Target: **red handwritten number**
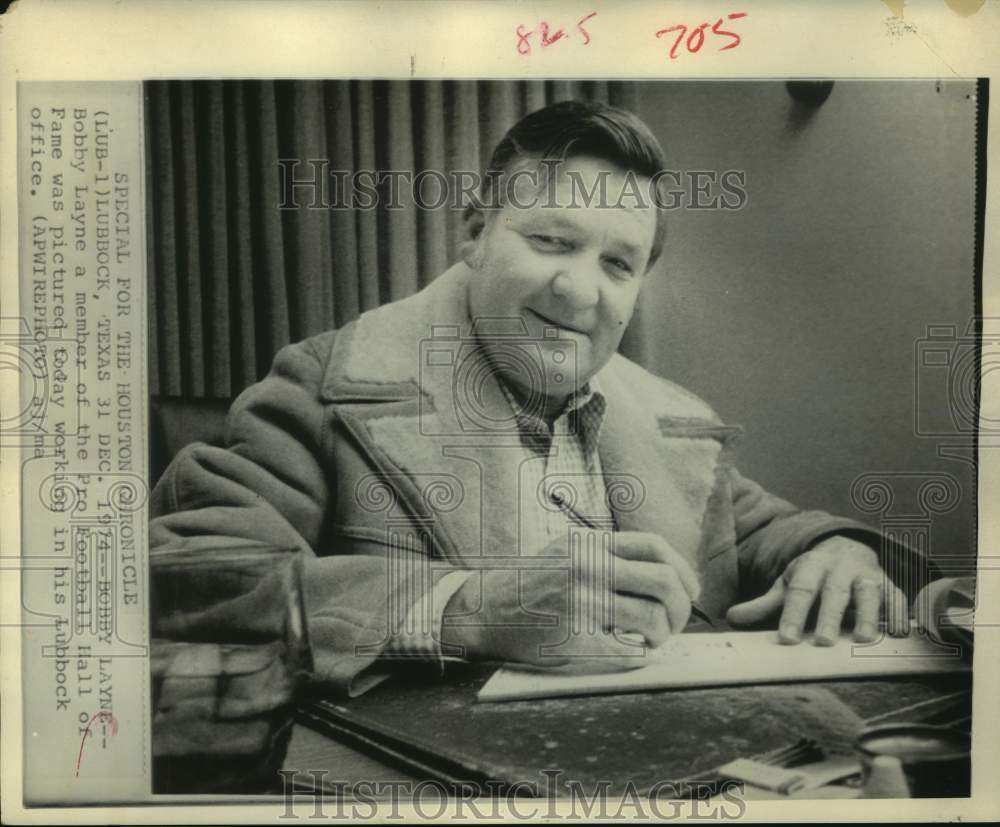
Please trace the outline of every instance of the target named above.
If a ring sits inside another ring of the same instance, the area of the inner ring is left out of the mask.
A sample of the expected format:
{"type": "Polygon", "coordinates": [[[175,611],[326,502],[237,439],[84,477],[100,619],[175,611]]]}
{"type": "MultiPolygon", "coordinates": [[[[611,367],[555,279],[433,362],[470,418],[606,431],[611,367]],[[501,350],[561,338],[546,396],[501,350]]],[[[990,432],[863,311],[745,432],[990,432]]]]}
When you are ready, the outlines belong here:
{"type": "Polygon", "coordinates": [[[583,26],[584,23],[594,17],[598,13],[595,11],[584,17],[579,20],[576,25],[580,33],[584,38],[584,45],[590,44],[590,38],[588,33],[583,26]]]}
{"type": "MultiPolygon", "coordinates": [[[[688,33],[688,27],[680,24],[659,30],[654,34],[658,39],[669,33],[678,32],[677,37],[670,49],[669,53],[670,59],[677,59],[680,44],[686,40],[687,51],[692,54],[698,53],[705,44],[705,31],[710,25],[706,22],[697,26],[688,33]]],[[[714,35],[731,38],[733,42],[719,48],[719,52],[734,48],[741,44],[741,37],[735,33],[721,28],[725,20],[736,20],[749,16],[746,12],[730,13],[726,18],[720,18],[710,27],[714,35]]]]}
{"type": "Polygon", "coordinates": [[[516,33],[518,37],[517,50],[519,54],[524,55],[530,54],[531,51],[530,38],[532,31],[524,32],[524,24],[519,24],[516,29],[516,33]]]}
{"type": "MultiPolygon", "coordinates": [[[[719,18],[712,27],[712,31],[717,35],[733,38],[733,42],[719,49],[719,51],[729,50],[736,47],[741,44],[741,39],[739,35],[733,32],[722,30],[719,28],[723,22],[723,18],[719,18]]],[[[728,15],[728,20],[736,20],[748,16],[748,13],[732,13],[728,15]]]]}
{"type": "MultiPolygon", "coordinates": [[[[550,46],[564,39],[568,39],[570,35],[562,28],[551,30],[548,21],[540,21],[538,29],[540,44],[543,48],[550,46]]],[[[518,39],[516,46],[517,52],[524,57],[531,54],[532,49],[531,38],[536,30],[528,30],[521,24],[514,29],[518,39]]],[[[597,12],[592,12],[577,20],[576,28],[583,40],[583,45],[588,45],[591,41],[591,37],[583,24],[596,16],[597,12]]]]}
{"type": "Polygon", "coordinates": [[[678,25],[660,30],[656,32],[656,37],[659,38],[666,34],[679,30],[680,32],[669,53],[671,59],[676,59],[677,55],[677,50],[684,36],[687,31],[687,27],[683,25],[678,25]]]}
{"type": "Polygon", "coordinates": [[[691,32],[686,41],[687,48],[690,53],[696,53],[700,50],[704,43],[705,36],[704,31],[708,24],[709,23],[702,23],[691,32]],[[692,42],[697,35],[697,45],[693,47],[692,42]]]}

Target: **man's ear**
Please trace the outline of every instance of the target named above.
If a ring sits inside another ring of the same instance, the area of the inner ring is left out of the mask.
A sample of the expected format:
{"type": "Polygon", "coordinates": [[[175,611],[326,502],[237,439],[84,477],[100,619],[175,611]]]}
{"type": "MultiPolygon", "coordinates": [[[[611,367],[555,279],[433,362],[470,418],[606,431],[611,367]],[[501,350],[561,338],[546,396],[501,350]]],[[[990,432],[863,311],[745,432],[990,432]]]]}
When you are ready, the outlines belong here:
{"type": "Polygon", "coordinates": [[[486,213],[478,199],[474,199],[465,209],[463,213],[463,236],[459,246],[459,252],[462,259],[470,268],[476,269],[481,261],[486,223],[486,213]]]}

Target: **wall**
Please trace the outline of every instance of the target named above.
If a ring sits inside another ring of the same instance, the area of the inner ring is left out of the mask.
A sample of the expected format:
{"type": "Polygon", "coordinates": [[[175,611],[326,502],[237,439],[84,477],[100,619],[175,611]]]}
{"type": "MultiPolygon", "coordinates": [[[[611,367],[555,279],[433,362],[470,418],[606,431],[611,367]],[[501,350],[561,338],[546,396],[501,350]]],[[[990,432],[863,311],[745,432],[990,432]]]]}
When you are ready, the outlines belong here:
{"type": "MultiPolygon", "coordinates": [[[[641,84],[639,111],[663,143],[670,169],[746,170],[749,201],[742,211],[674,211],[664,258],[644,289],[644,321],[650,335],[650,367],[704,397],[726,420],[746,426],[740,469],[773,491],[800,504],[860,516],[849,495],[852,480],[863,472],[944,472],[955,476],[965,493],[955,511],[934,520],[932,554],[969,554],[976,548],[972,466],[936,456],[937,440],[915,436],[915,346],[930,324],[953,324],[963,333],[973,312],[973,256],[975,83],[922,81],[836,83],[827,101],[808,118],[779,82],[641,84]]],[[[943,391],[920,414],[940,418],[945,415],[943,391]]],[[[940,383],[944,372],[925,371],[919,381],[940,383]]]]}

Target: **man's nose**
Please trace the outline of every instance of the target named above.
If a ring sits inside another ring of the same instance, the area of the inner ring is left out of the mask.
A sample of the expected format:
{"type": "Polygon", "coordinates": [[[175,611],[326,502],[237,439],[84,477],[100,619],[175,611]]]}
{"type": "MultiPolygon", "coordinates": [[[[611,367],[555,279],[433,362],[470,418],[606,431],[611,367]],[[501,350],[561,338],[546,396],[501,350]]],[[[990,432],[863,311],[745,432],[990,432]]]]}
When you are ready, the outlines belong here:
{"type": "Polygon", "coordinates": [[[578,261],[574,264],[561,269],[552,280],[551,288],[554,295],[563,300],[574,310],[583,310],[594,306],[598,303],[600,270],[596,263],[578,261]]]}

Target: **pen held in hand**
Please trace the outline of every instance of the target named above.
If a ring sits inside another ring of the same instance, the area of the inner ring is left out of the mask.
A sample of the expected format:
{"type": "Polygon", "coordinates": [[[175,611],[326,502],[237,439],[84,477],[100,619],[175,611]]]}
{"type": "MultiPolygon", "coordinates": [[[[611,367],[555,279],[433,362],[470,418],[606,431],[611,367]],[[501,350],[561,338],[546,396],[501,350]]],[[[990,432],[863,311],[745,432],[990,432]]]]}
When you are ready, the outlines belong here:
{"type": "MultiPolygon", "coordinates": [[[[550,497],[551,502],[561,510],[572,520],[580,525],[598,531],[600,527],[587,517],[577,511],[557,492],[551,492],[550,497]]],[[[707,612],[694,601],[691,601],[691,612],[694,617],[714,628],[714,624],[707,612]]]]}

